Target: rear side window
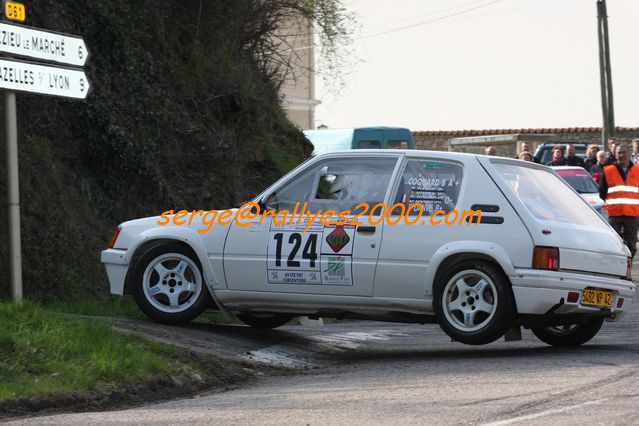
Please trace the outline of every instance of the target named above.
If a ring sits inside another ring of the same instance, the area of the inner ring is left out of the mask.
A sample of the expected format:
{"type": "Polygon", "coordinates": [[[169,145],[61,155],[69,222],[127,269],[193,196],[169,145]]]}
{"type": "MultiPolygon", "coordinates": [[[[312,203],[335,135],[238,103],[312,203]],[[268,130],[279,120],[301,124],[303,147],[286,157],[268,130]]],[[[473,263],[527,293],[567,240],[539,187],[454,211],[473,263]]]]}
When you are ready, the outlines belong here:
{"type": "MultiPolygon", "coordinates": [[[[454,209],[457,203],[461,187],[463,175],[463,168],[461,164],[453,162],[434,160],[410,159],[407,163],[402,175],[394,203],[402,203],[408,206],[417,203],[422,204],[423,214],[429,216],[438,210],[442,210],[446,213],[454,209]]],[[[419,210],[413,209],[410,214],[417,214],[419,210]]]]}
{"type": "Polygon", "coordinates": [[[574,192],[566,183],[553,173],[538,169],[509,164],[492,163],[510,188],[523,203],[533,216],[541,220],[551,221],[598,227],[608,229],[606,224],[602,221],[597,213],[574,192]]]}
{"type": "Polygon", "coordinates": [[[381,149],[381,142],[376,140],[363,140],[358,142],[358,149],[381,149]]]}

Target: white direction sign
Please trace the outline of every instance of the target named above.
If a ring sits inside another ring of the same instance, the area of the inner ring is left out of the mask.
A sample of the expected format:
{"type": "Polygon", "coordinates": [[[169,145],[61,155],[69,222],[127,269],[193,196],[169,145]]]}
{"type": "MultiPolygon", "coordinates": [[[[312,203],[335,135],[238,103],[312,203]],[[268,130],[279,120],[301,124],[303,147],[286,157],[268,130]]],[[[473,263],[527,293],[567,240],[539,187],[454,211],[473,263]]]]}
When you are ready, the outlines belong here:
{"type": "Polygon", "coordinates": [[[84,72],[79,70],[41,65],[21,61],[0,59],[0,89],[4,89],[57,96],[81,99],[86,98],[90,88],[89,82],[84,72]]]}
{"type": "Polygon", "coordinates": [[[78,66],[83,66],[86,62],[89,53],[83,39],[75,36],[65,35],[4,22],[0,22],[0,52],[4,52],[43,60],[78,66]]]}

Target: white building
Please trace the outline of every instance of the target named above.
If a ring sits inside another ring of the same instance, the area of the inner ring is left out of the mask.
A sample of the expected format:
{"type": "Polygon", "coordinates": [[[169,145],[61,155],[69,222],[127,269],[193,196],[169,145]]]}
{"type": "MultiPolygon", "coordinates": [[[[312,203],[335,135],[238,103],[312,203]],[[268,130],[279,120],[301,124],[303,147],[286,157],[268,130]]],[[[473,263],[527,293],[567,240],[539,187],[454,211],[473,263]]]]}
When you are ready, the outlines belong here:
{"type": "Polygon", "coordinates": [[[315,29],[312,22],[304,17],[285,24],[281,28],[279,34],[285,41],[281,45],[284,50],[284,56],[291,65],[291,69],[280,89],[280,94],[289,120],[303,130],[315,129],[314,109],[321,102],[315,99],[314,44],[314,33],[315,29]]]}

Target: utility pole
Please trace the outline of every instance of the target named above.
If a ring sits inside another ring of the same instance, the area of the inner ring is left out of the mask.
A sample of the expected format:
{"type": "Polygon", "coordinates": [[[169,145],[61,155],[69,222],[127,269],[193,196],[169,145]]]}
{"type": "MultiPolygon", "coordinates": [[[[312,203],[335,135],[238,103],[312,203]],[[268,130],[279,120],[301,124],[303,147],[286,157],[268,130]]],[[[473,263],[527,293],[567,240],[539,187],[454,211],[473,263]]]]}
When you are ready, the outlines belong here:
{"type": "Polygon", "coordinates": [[[606,0],[597,0],[597,23],[599,52],[600,74],[601,97],[603,121],[602,132],[602,144],[606,152],[608,149],[608,138],[616,136],[616,129],[614,117],[614,112],[612,82],[610,56],[609,38],[608,29],[606,0]]]}
{"type": "Polygon", "coordinates": [[[606,77],[608,100],[608,110],[609,118],[608,122],[609,126],[609,134],[612,138],[616,136],[616,128],[614,116],[613,89],[612,84],[611,63],[610,56],[609,37],[607,15],[607,11],[606,0],[602,0],[602,12],[603,34],[606,65],[606,77]]]}

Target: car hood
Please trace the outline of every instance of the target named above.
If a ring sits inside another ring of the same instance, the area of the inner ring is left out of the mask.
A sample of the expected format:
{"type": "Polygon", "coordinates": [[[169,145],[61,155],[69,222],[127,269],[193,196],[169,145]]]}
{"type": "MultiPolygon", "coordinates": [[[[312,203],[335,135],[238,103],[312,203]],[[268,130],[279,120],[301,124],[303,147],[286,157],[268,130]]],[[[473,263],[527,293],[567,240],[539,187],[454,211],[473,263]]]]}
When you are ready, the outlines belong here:
{"type": "MultiPolygon", "coordinates": [[[[169,236],[174,228],[176,233],[185,230],[195,232],[200,236],[204,236],[209,232],[218,232],[222,229],[226,231],[230,225],[221,225],[216,221],[212,226],[203,222],[203,216],[196,215],[192,221],[191,225],[187,224],[191,214],[189,211],[189,215],[181,219],[186,223],[182,225],[175,225],[173,221],[175,214],[148,217],[124,222],[119,225],[120,229],[120,233],[113,248],[120,249],[127,249],[134,246],[142,234],[152,233],[158,235],[156,232],[164,231],[164,236],[169,236]]],[[[237,209],[229,209],[234,215],[237,209]]],[[[207,221],[212,220],[210,216],[207,221]]],[[[229,219],[232,220],[234,216],[229,219]]]]}

